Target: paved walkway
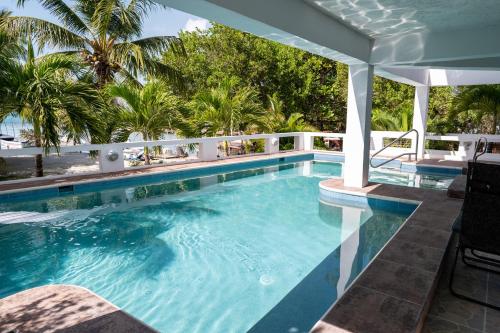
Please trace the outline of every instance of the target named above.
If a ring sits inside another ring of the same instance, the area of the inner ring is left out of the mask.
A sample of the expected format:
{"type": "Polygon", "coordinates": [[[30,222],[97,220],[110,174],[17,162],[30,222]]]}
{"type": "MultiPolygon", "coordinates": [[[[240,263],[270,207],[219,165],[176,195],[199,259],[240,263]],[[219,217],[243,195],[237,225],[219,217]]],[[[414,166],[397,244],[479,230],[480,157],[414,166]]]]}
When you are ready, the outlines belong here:
{"type": "Polygon", "coordinates": [[[48,333],[52,332],[65,333],[134,333],[138,332],[145,333],[155,333],[156,331],[121,310],[107,301],[86,289],[80,287],[67,285],[48,285],[23,291],[0,300],[0,332],[25,333],[48,333]]]}

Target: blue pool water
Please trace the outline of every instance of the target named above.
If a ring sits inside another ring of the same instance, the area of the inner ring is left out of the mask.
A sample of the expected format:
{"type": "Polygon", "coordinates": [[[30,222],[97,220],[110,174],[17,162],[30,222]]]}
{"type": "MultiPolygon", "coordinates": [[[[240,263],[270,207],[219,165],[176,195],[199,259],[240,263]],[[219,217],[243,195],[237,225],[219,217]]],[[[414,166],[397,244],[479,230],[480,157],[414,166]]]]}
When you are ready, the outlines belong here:
{"type": "Polygon", "coordinates": [[[449,187],[456,175],[456,174],[433,172],[407,172],[396,169],[388,169],[381,168],[370,170],[369,177],[369,181],[373,182],[415,187],[440,190],[445,190],[449,187]]]}
{"type": "Polygon", "coordinates": [[[0,298],[25,289],[49,283],[77,284],[90,289],[162,332],[270,332],[307,331],[371,260],[410,214],[410,210],[397,211],[378,208],[375,204],[348,204],[344,202],[320,203],[318,182],[323,179],[341,174],[341,164],[307,161],[156,184],[122,187],[95,192],[0,204],[0,217],[6,224],[0,226],[0,298]]]}

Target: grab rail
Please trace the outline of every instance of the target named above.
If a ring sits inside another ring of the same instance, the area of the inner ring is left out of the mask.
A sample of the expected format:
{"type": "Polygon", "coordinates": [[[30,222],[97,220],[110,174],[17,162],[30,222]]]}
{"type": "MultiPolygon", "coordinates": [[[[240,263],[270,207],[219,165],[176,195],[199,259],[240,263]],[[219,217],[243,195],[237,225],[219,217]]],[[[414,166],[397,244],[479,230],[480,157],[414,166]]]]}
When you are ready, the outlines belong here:
{"type": "Polygon", "coordinates": [[[371,167],[373,168],[377,168],[382,166],[390,162],[403,156],[404,156],[408,155],[410,160],[411,160],[411,155],[415,155],[415,159],[417,159],[418,150],[419,134],[417,130],[415,129],[411,129],[392,141],[374,154],[371,157],[369,162],[371,167]],[[392,146],[394,143],[403,138],[411,132],[415,132],[416,134],[416,139],[415,152],[403,153],[390,159],[383,162],[377,165],[373,165],[372,161],[374,158],[376,156],[382,152],[386,149],[392,146]]]}

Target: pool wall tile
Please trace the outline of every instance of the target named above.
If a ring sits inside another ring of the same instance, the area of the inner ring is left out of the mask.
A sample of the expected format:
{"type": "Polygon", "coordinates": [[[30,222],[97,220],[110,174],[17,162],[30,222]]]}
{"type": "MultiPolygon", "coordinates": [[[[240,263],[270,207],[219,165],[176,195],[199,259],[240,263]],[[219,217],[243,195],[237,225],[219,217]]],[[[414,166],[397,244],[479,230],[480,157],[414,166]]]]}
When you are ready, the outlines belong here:
{"type": "Polygon", "coordinates": [[[74,188],[72,192],[68,193],[59,193],[58,186],[48,188],[31,190],[26,190],[4,194],[0,194],[0,202],[9,202],[22,201],[28,199],[36,199],[56,197],[64,195],[79,194],[110,189],[120,186],[132,186],[143,185],[161,182],[180,180],[190,178],[204,177],[209,175],[225,173],[282,164],[293,163],[312,160],[314,159],[314,153],[310,153],[293,156],[279,157],[262,160],[243,162],[189,169],[171,171],[169,172],[143,175],[94,181],[85,183],[74,184],[74,188]]]}

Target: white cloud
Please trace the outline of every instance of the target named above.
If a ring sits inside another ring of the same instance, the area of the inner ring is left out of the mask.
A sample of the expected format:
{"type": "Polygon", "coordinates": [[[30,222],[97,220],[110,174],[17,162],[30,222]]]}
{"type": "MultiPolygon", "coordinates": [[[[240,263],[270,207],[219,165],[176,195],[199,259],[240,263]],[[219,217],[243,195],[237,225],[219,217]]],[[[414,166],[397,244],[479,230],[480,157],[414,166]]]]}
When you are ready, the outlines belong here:
{"type": "Polygon", "coordinates": [[[205,30],[209,28],[209,21],[201,18],[197,19],[195,19],[189,18],[184,27],[182,30],[184,31],[191,32],[196,31],[197,29],[201,30],[205,30]]]}

